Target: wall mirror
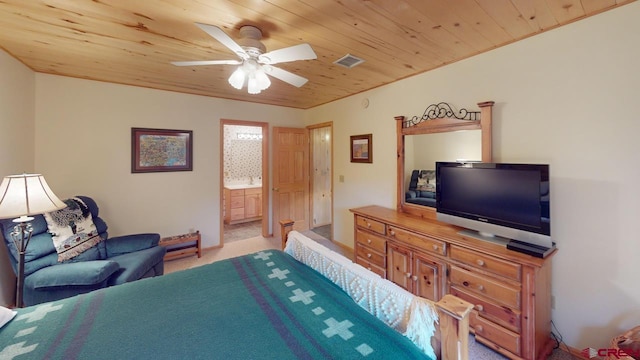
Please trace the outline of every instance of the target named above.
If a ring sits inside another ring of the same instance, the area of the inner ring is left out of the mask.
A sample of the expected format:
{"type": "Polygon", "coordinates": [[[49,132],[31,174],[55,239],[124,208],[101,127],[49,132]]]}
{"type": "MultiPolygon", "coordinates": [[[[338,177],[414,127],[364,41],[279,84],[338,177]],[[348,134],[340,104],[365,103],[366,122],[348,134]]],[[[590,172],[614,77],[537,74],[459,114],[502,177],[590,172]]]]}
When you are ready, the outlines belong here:
{"type": "Polygon", "coordinates": [[[396,116],[397,145],[397,210],[408,213],[435,219],[435,161],[479,161],[492,162],[491,127],[493,100],[479,103],[480,111],[470,111],[464,108],[456,110],[448,103],[429,104],[422,116],[414,116],[410,118],[403,116],[396,116]]]}

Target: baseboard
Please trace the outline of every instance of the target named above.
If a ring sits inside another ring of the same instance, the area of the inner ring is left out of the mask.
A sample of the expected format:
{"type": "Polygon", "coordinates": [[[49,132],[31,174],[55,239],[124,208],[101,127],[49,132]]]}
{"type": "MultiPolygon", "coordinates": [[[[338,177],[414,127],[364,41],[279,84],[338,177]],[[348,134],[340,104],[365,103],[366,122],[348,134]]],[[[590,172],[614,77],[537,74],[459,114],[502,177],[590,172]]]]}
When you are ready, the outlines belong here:
{"type": "Polygon", "coordinates": [[[582,353],[582,351],[564,344],[560,344],[560,350],[561,350],[569,354],[575,358],[578,359],[586,360],[590,360],[589,358],[584,356],[582,353]]]}

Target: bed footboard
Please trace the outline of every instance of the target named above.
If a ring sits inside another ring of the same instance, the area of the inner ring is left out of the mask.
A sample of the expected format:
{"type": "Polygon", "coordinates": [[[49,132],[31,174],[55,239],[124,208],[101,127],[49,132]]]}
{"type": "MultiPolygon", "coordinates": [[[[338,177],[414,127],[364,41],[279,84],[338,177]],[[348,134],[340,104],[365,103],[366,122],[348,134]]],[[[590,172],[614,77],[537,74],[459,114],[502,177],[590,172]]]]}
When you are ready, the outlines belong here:
{"type": "Polygon", "coordinates": [[[289,232],[293,230],[294,221],[292,220],[287,219],[285,220],[281,220],[279,221],[281,229],[281,250],[284,250],[288,236],[289,232]]]}
{"type": "Polygon", "coordinates": [[[435,304],[438,310],[439,316],[439,320],[440,342],[439,341],[441,360],[468,360],[469,315],[473,308],[472,304],[465,301],[450,294],[447,294],[435,304]]]}
{"type": "MultiPolygon", "coordinates": [[[[435,353],[440,355],[440,360],[468,360],[469,315],[473,307],[473,305],[451,294],[447,294],[435,304],[438,311],[439,323],[439,327],[434,337],[436,342],[432,342],[435,353]]],[[[289,233],[293,230],[294,220],[280,220],[281,232],[281,245],[283,250],[285,248],[289,233]]]]}

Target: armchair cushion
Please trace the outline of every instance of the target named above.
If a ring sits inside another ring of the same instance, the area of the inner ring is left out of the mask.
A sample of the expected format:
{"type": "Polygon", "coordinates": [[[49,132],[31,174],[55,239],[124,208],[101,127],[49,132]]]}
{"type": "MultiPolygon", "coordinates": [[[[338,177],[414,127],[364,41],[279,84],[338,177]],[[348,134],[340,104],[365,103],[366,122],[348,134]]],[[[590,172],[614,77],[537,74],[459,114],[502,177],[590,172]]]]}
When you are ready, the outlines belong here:
{"type": "Polygon", "coordinates": [[[35,289],[41,290],[51,288],[71,286],[82,286],[98,284],[102,282],[108,278],[120,268],[116,262],[107,260],[97,260],[91,261],[68,263],[51,266],[41,269],[28,277],[24,282],[29,282],[29,287],[35,289]]]}
{"type": "Polygon", "coordinates": [[[145,233],[141,234],[128,235],[109,238],[106,242],[106,254],[108,258],[120,255],[155,247],[158,245],[160,239],[160,235],[156,233],[145,233]]]}
{"type": "Polygon", "coordinates": [[[157,275],[154,268],[156,264],[162,264],[163,271],[163,258],[166,252],[165,248],[161,246],[156,246],[134,252],[110,257],[110,260],[117,262],[119,269],[109,279],[108,284],[109,286],[121,284],[150,276],[157,275]]]}

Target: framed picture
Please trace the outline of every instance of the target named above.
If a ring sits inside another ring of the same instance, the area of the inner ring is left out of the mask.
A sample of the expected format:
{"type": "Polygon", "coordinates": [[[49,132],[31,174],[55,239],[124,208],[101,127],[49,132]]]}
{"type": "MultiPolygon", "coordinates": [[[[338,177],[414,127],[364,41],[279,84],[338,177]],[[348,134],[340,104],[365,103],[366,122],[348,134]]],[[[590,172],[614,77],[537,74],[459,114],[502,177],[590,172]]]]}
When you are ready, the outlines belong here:
{"type": "Polygon", "coordinates": [[[372,163],[372,134],[368,134],[364,135],[356,135],[350,137],[351,147],[351,162],[360,163],[372,163]]]}
{"type": "Polygon", "coordinates": [[[193,135],[191,130],[175,130],[140,128],[131,128],[131,173],[181,171],[192,171],[192,158],[193,135]]]}

